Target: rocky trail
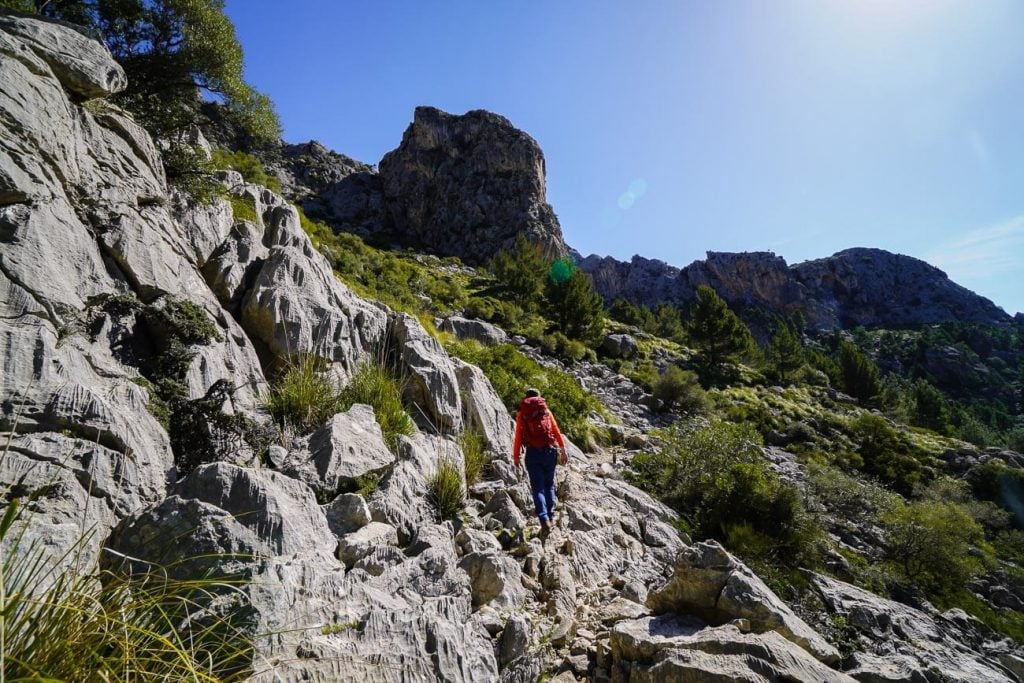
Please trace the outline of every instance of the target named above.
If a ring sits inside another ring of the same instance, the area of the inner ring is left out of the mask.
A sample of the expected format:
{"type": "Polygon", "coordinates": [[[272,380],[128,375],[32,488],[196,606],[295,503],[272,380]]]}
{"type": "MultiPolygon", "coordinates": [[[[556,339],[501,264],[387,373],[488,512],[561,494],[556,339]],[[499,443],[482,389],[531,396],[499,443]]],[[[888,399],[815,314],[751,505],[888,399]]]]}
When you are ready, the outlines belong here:
{"type": "MultiPolygon", "coordinates": [[[[282,197],[229,171],[219,175],[227,198],[202,206],[168,188],[155,143],[123,112],[103,99],[124,87],[124,74],[101,45],[63,24],[0,14],[0,427],[11,434],[0,461],[0,491],[32,502],[20,528],[57,563],[87,528],[86,559],[108,568],[163,566],[183,578],[209,572],[242,581],[211,606],[252,642],[251,681],[564,681],[1020,681],[1024,675],[1020,651],[962,613],[924,613],[820,575],[810,578],[828,613],[845,615],[870,635],[849,659],[774,594],[751,570],[714,542],[694,543],[676,530],[676,513],[622,480],[621,464],[580,454],[560,473],[557,528],[544,543],[539,539],[528,488],[510,464],[511,418],[481,370],[449,356],[416,319],[357,296],[340,281],[300,227],[298,213],[282,197]],[[351,378],[362,363],[389,351],[407,376],[406,399],[421,416],[419,430],[388,448],[371,407],[356,404],[306,435],[292,435],[261,453],[237,438],[218,460],[184,468],[172,431],[153,413],[152,361],[169,333],[160,323],[189,301],[216,330],[203,341],[191,341],[182,383],[189,399],[202,399],[229,385],[227,411],[267,425],[262,402],[271,372],[296,354],[316,354],[341,382],[351,378]],[[464,514],[457,520],[438,521],[426,483],[443,457],[463,462],[454,435],[468,425],[483,433],[493,458],[484,480],[470,487],[464,514]],[[379,483],[353,493],[368,474],[379,483]],[[240,203],[252,208],[252,216],[235,215],[240,203]]],[[[637,434],[652,423],[643,409],[622,408],[637,434]]],[[[530,141],[515,139],[521,165],[536,165],[530,141]]],[[[590,372],[600,382],[633,392],[607,371],[590,372]]],[[[436,116],[424,111],[418,135],[427,137],[436,116]]]]}

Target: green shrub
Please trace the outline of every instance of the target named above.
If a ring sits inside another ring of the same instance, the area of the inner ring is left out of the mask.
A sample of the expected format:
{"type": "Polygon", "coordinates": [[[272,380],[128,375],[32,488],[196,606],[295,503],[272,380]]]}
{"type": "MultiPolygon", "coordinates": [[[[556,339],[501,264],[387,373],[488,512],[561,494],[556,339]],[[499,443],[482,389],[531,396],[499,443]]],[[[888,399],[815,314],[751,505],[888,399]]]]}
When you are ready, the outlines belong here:
{"type": "Polygon", "coordinates": [[[926,455],[920,452],[900,434],[890,427],[887,421],[881,416],[868,413],[864,413],[851,423],[852,438],[859,444],[858,451],[864,462],[864,470],[890,484],[903,495],[910,496],[915,486],[925,483],[935,474],[925,463],[926,455]]]}
{"type": "Polygon", "coordinates": [[[886,556],[894,570],[905,580],[930,594],[945,594],[959,589],[985,569],[982,561],[972,552],[972,548],[989,548],[985,542],[983,530],[962,505],[942,501],[927,500],[895,505],[880,516],[887,540],[886,556]]]}
{"type": "Polygon", "coordinates": [[[966,478],[975,496],[980,500],[994,502],[1014,514],[1017,526],[1024,529],[1024,471],[1009,466],[1001,460],[993,458],[967,472],[966,478]]]}
{"type": "Polygon", "coordinates": [[[732,547],[736,552],[765,553],[758,558],[789,567],[816,563],[816,542],[820,532],[803,507],[799,491],[772,471],[761,451],[759,435],[750,426],[716,422],[689,432],[675,426],[658,434],[663,443],[659,452],[638,454],[632,461],[629,477],[633,483],[653,493],[679,512],[696,538],[715,538],[727,544],[738,543],[739,547],[732,547]]]}
{"type": "Polygon", "coordinates": [[[593,413],[604,414],[605,410],[601,403],[591,394],[585,391],[573,377],[563,372],[540,365],[508,343],[486,347],[474,341],[448,341],[445,345],[449,353],[481,368],[510,412],[515,413],[527,387],[536,387],[544,395],[562,432],[581,448],[592,448],[595,443],[604,441],[607,436],[588,421],[588,416],[593,413]]]}
{"type": "Polygon", "coordinates": [[[233,152],[218,148],[212,151],[211,158],[212,165],[217,169],[234,170],[240,173],[246,182],[260,185],[279,193],[281,192],[281,184],[277,177],[267,173],[261,161],[256,157],[241,150],[233,152]]]}
{"type": "Polygon", "coordinates": [[[411,435],[415,433],[415,425],[402,403],[402,385],[382,363],[370,361],[363,364],[338,396],[338,410],[343,411],[347,410],[354,404],[358,403],[372,406],[385,441],[392,450],[396,447],[398,435],[411,435]]]}
{"type": "Polygon", "coordinates": [[[477,430],[468,428],[459,435],[458,443],[463,454],[464,461],[466,482],[467,486],[471,486],[477,482],[490,460],[487,450],[487,445],[483,435],[477,430]]]}
{"type": "Polygon", "coordinates": [[[652,392],[654,397],[661,401],[665,410],[670,410],[677,407],[685,413],[697,413],[705,411],[709,405],[706,393],[700,385],[698,377],[693,373],[684,370],[675,365],[670,365],[654,384],[652,392]]]}
{"type": "Polygon", "coordinates": [[[237,589],[228,582],[207,579],[179,580],[168,578],[159,566],[146,576],[126,575],[95,566],[78,568],[85,571],[62,570],[65,560],[77,566],[90,541],[87,535],[79,540],[55,563],[44,559],[38,548],[25,545],[15,523],[21,507],[17,499],[9,501],[0,528],[0,539],[5,551],[2,558],[3,589],[0,593],[0,628],[3,634],[0,666],[7,681],[142,681],[173,680],[211,683],[246,679],[254,645],[229,620],[204,606],[215,601],[218,594],[237,589]]]}
{"type": "Polygon", "coordinates": [[[820,505],[838,518],[862,525],[875,525],[879,514],[897,504],[900,500],[899,496],[870,481],[864,481],[849,475],[834,467],[828,466],[809,466],[807,472],[807,491],[820,505]]]}
{"type": "Polygon", "coordinates": [[[454,459],[449,456],[443,456],[438,459],[435,472],[427,478],[429,497],[441,520],[454,519],[464,507],[465,493],[462,483],[462,475],[458,466],[454,459]]]}
{"type": "Polygon", "coordinates": [[[874,399],[881,391],[878,366],[860,350],[856,345],[849,342],[844,341],[840,343],[838,355],[838,364],[842,390],[851,396],[865,402],[874,399]]]}

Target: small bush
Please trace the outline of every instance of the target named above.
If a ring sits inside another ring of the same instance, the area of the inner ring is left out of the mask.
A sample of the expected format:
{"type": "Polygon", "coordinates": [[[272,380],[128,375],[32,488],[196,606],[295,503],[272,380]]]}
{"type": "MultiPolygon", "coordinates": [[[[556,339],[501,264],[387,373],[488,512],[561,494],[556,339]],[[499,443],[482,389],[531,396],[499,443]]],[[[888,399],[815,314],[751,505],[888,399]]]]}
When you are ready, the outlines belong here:
{"type": "Polygon", "coordinates": [[[785,566],[813,565],[816,561],[816,541],[821,533],[803,507],[799,491],[772,471],[762,453],[758,434],[749,426],[718,422],[690,431],[674,427],[658,433],[664,444],[659,452],[638,454],[632,461],[629,477],[633,483],[653,493],[679,512],[696,538],[716,538],[740,553],[765,553],[757,558],[785,566]]]}
{"type": "Polygon", "coordinates": [[[367,362],[360,367],[350,381],[339,394],[335,412],[348,410],[352,405],[359,403],[373,406],[376,419],[381,429],[385,441],[391,450],[396,447],[398,435],[411,435],[415,433],[415,426],[402,402],[402,387],[389,370],[378,362],[367,362]]]}
{"type": "Polygon", "coordinates": [[[445,520],[455,518],[464,506],[465,494],[462,483],[462,474],[456,462],[450,456],[445,456],[438,459],[436,470],[428,479],[429,498],[436,509],[441,520],[445,520]]]}
{"type": "Polygon", "coordinates": [[[709,405],[706,393],[700,385],[697,375],[686,371],[674,365],[670,365],[654,384],[652,392],[655,398],[659,399],[667,411],[675,407],[687,413],[697,413],[705,411],[709,405]]]}
{"type": "Polygon", "coordinates": [[[896,505],[880,517],[887,539],[887,557],[895,571],[905,580],[930,594],[945,594],[961,588],[985,569],[982,561],[972,552],[972,548],[986,548],[983,530],[962,505],[941,501],[928,500],[896,505]]]}
{"type": "Polygon", "coordinates": [[[477,482],[490,461],[484,437],[480,432],[474,429],[465,429],[459,437],[458,442],[464,458],[466,485],[471,486],[477,482]]]}
{"type": "Polygon", "coordinates": [[[258,218],[255,210],[255,206],[252,201],[244,197],[236,195],[231,195],[229,199],[232,209],[234,221],[238,222],[245,221],[252,223],[258,223],[258,218]]]}
{"type": "Polygon", "coordinates": [[[233,152],[218,148],[213,150],[211,156],[211,163],[213,168],[238,171],[246,182],[261,185],[276,192],[280,193],[282,188],[278,178],[268,173],[259,159],[241,150],[233,152]]]}
{"type": "Polygon", "coordinates": [[[912,494],[914,487],[926,483],[935,473],[925,465],[926,455],[920,452],[900,434],[893,429],[883,417],[865,412],[852,422],[850,428],[853,438],[859,445],[858,451],[864,463],[864,470],[890,484],[901,494],[908,496],[912,494]]]}
{"type": "Polygon", "coordinates": [[[271,389],[265,400],[265,406],[282,429],[290,428],[302,433],[308,433],[323,424],[332,416],[342,410],[336,387],[327,375],[325,361],[313,355],[302,355],[291,360],[277,380],[271,383],[271,389]]]}

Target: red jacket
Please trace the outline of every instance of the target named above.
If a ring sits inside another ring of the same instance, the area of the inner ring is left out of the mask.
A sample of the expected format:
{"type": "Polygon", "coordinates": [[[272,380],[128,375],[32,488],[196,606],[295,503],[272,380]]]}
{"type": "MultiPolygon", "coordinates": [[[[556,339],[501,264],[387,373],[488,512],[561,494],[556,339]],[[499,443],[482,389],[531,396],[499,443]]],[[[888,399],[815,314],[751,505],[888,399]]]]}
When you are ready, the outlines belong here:
{"type": "MultiPolygon", "coordinates": [[[[518,410],[516,417],[516,423],[512,457],[514,465],[519,466],[520,454],[522,447],[522,420],[523,410],[518,410]]],[[[553,414],[549,410],[555,439],[563,452],[566,451],[564,440],[553,414]]]]}

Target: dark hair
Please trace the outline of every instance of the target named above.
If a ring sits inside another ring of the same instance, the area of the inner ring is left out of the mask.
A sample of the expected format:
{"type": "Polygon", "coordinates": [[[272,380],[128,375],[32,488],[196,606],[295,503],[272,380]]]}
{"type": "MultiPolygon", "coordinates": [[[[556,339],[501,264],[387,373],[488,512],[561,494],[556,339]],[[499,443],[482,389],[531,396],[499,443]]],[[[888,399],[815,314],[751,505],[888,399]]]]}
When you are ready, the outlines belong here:
{"type": "Polygon", "coordinates": [[[535,397],[539,397],[540,393],[538,389],[530,387],[526,390],[525,395],[528,398],[535,397]]]}

